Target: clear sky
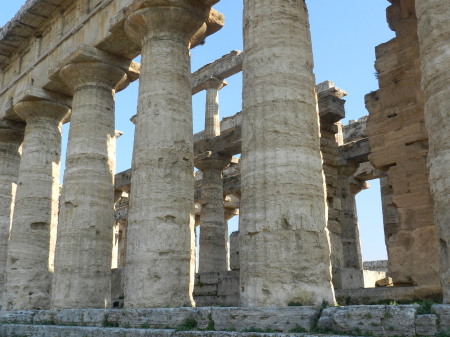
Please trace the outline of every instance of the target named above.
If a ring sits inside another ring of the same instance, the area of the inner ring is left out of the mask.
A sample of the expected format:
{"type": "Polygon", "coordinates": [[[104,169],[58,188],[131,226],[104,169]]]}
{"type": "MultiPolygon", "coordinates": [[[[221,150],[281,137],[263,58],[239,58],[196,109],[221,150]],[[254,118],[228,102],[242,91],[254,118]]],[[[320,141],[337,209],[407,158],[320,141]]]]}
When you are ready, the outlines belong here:
{"type": "MultiPolygon", "coordinates": [[[[394,36],[386,24],[385,10],[389,3],[385,0],[342,0],[338,1],[324,0],[306,0],[309,9],[316,77],[318,83],[327,80],[333,80],[336,85],[349,93],[346,104],[347,116],[343,122],[361,117],[367,114],[364,104],[364,95],[378,88],[373,64],[375,60],[374,46],[389,40],[394,36]]],[[[193,71],[233,50],[243,50],[242,41],[242,0],[222,0],[214,7],[226,16],[226,26],[219,32],[207,39],[206,44],[192,50],[192,67],[193,71]]],[[[363,256],[364,260],[386,259],[386,253],[384,242],[379,185],[377,181],[372,181],[370,189],[359,193],[357,198],[363,256]]],[[[117,172],[130,169],[134,126],[128,119],[136,113],[138,82],[134,82],[126,89],[116,95],[116,128],[126,133],[117,141],[117,172]]],[[[227,79],[228,86],[220,91],[220,108],[222,117],[232,115],[241,110],[242,76],[239,74],[227,79]]],[[[202,130],[204,126],[205,92],[193,96],[194,132],[202,130]]],[[[0,25],[3,25],[15,15],[25,0],[4,1],[0,15],[0,25]]],[[[230,223],[231,230],[237,230],[237,219],[233,219],[230,223]]],[[[68,127],[66,124],[63,131],[65,140],[67,139],[68,127]]]]}

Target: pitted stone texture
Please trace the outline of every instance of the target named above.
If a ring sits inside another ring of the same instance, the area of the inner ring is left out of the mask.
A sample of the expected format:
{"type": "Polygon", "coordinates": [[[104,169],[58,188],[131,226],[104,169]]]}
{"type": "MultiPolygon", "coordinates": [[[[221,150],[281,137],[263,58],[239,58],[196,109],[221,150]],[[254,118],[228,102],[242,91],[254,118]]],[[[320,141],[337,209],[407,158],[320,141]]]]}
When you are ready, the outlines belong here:
{"type": "Polygon", "coordinates": [[[437,315],[431,314],[428,314],[424,315],[419,315],[417,316],[415,321],[416,329],[416,335],[421,336],[432,336],[436,335],[437,331],[437,315]]]}
{"type": "Polygon", "coordinates": [[[282,0],[244,0],[244,39],[245,55],[243,67],[243,110],[242,133],[240,241],[241,301],[244,306],[285,306],[291,301],[306,304],[318,304],[325,300],[333,304],[334,296],[331,282],[330,247],[326,221],[325,189],[320,150],[317,102],[314,90],[315,82],[312,70],[313,62],[306,4],[302,1],[290,2],[282,0]]]}
{"type": "Polygon", "coordinates": [[[14,203],[21,156],[21,145],[23,140],[24,128],[24,124],[5,121],[0,121],[0,300],[3,296],[7,262],[7,251],[10,229],[14,207],[14,203]]]}
{"type": "Polygon", "coordinates": [[[125,281],[125,306],[130,308],[143,307],[173,307],[193,304],[192,296],[195,267],[194,208],[193,149],[191,78],[189,48],[191,39],[195,34],[204,32],[209,11],[204,2],[176,1],[167,6],[158,7],[158,1],[142,1],[143,8],[132,14],[125,23],[125,28],[130,37],[142,45],[142,65],[140,78],[139,97],[132,165],[132,185],[128,224],[127,263],[125,281]]]}
{"type": "Polygon", "coordinates": [[[125,84],[127,77],[124,71],[114,66],[102,63],[87,62],[66,65],[61,72],[61,78],[74,89],[74,94],[63,187],[59,220],[58,238],[52,299],[52,308],[104,308],[109,306],[111,274],[112,228],[114,221],[114,186],[116,133],[115,132],[114,98],[115,88],[125,84]]]}
{"type": "Polygon", "coordinates": [[[230,254],[230,269],[233,270],[239,270],[240,268],[239,244],[239,231],[236,231],[230,234],[229,242],[230,250],[229,248],[230,254]]]}
{"type": "Polygon", "coordinates": [[[324,309],[318,322],[318,326],[320,329],[352,334],[364,334],[371,333],[376,336],[393,336],[398,335],[411,336],[415,336],[415,315],[417,310],[417,306],[389,306],[379,305],[377,306],[364,306],[334,307],[324,309]]]}
{"type": "Polygon", "coordinates": [[[450,331],[450,305],[433,305],[431,309],[432,313],[436,314],[438,316],[439,326],[438,325],[439,330],[445,332],[450,331]]]}
{"type": "Polygon", "coordinates": [[[448,116],[450,101],[450,47],[448,42],[450,38],[450,0],[435,1],[423,0],[416,0],[415,5],[418,21],[418,33],[420,48],[422,79],[422,88],[424,92],[425,106],[425,120],[429,138],[429,145],[428,164],[430,171],[429,180],[434,202],[434,221],[438,234],[441,266],[440,275],[444,296],[444,303],[450,303],[450,229],[448,225],[450,221],[449,199],[450,191],[450,184],[449,180],[450,172],[450,129],[448,116]]]}
{"type": "Polygon", "coordinates": [[[212,319],[217,330],[234,329],[238,331],[242,331],[253,328],[263,330],[268,329],[279,332],[287,332],[297,327],[301,327],[307,331],[311,330],[315,321],[319,315],[319,309],[312,307],[268,307],[264,308],[212,308],[212,319]]]}
{"type": "Polygon", "coordinates": [[[28,101],[19,103],[15,107],[16,112],[27,122],[23,144],[23,151],[20,165],[17,192],[8,248],[8,258],[5,293],[3,300],[3,309],[8,310],[41,309],[48,309],[50,304],[51,278],[56,237],[59,194],[59,178],[61,143],[61,129],[62,123],[68,116],[70,110],[67,106],[48,101],[28,101]]]}
{"type": "MultiPolygon", "coordinates": [[[[367,124],[367,132],[371,149],[370,160],[375,168],[386,171],[388,180],[382,179],[382,194],[389,193],[383,196],[384,230],[389,263],[390,274],[396,286],[425,286],[436,289],[440,287],[439,276],[439,250],[433,216],[433,202],[428,181],[428,171],[426,160],[428,150],[427,133],[424,121],[424,96],[420,86],[421,73],[419,66],[420,62],[419,43],[417,35],[417,21],[413,0],[393,1],[387,12],[389,26],[396,32],[396,37],[376,48],[376,67],[380,89],[366,96],[366,107],[370,112],[367,124]]],[[[439,126],[433,127],[432,133],[444,129],[439,122],[439,126]]]]}
{"type": "Polygon", "coordinates": [[[222,178],[222,170],[227,167],[231,160],[231,156],[224,156],[216,154],[211,154],[204,158],[197,160],[196,165],[202,172],[201,199],[200,223],[199,254],[199,266],[198,270],[200,273],[207,272],[219,272],[228,270],[228,262],[227,258],[228,252],[228,227],[224,217],[223,185],[222,178]]]}

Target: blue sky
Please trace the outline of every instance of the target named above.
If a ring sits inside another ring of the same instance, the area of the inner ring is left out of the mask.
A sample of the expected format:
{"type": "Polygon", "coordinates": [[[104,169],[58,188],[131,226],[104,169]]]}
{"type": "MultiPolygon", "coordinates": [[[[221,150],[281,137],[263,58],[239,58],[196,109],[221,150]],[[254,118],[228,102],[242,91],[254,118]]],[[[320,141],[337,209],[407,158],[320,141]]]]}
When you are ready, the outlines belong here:
{"type": "MultiPolygon", "coordinates": [[[[367,114],[364,104],[364,95],[378,88],[374,66],[375,57],[374,46],[389,40],[394,36],[386,24],[385,10],[389,3],[385,0],[342,0],[338,1],[322,0],[306,0],[309,9],[316,78],[317,82],[332,80],[336,85],[349,93],[346,104],[347,116],[343,123],[350,119],[356,119],[367,114]]],[[[226,26],[219,32],[207,39],[206,44],[192,50],[192,67],[193,71],[233,50],[242,50],[242,0],[223,0],[214,7],[226,16],[226,26]]],[[[381,206],[378,181],[372,181],[370,189],[360,193],[357,197],[363,256],[364,260],[386,259],[386,255],[382,225],[381,206]]],[[[138,82],[134,82],[126,89],[116,95],[116,128],[126,133],[117,141],[117,172],[129,169],[131,160],[134,126],[128,119],[136,113],[138,82]]],[[[241,100],[242,78],[239,74],[227,80],[229,85],[220,91],[220,108],[222,117],[232,115],[241,110],[241,100]]],[[[193,96],[194,132],[203,130],[204,118],[205,92],[193,96]]],[[[5,1],[0,12],[0,25],[4,25],[18,10],[25,0],[5,1]]],[[[237,218],[230,221],[230,229],[237,230],[237,218]]],[[[68,127],[64,127],[64,139],[67,139],[68,127]]]]}

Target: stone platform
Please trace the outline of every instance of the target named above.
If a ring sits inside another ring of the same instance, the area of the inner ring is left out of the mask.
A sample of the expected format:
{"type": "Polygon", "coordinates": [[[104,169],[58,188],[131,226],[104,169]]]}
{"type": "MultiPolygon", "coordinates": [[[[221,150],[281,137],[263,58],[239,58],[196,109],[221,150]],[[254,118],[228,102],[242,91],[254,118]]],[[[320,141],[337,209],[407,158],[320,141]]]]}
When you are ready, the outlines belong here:
{"type": "Polygon", "coordinates": [[[407,336],[434,336],[440,333],[450,333],[450,305],[436,305],[426,308],[416,305],[376,305],[370,306],[328,307],[324,308],[302,306],[277,308],[271,307],[248,308],[228,307],[135,309],[100,310],[90,309],[75,309],[56,311],[30,311],[0,312],[0,337],[11,337],[31,336],[36,337],[68,337],[72,336],[83,337],[130,337],[141,336],[164,337],[224,337],[269,335],[273,337],[332,335],[407,336]]]}

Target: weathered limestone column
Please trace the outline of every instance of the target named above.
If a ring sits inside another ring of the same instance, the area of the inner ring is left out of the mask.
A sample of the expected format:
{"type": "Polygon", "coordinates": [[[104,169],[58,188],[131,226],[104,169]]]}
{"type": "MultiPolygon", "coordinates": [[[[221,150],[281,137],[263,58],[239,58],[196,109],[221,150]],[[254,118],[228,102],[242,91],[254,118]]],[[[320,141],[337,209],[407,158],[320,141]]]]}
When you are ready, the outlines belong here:
{"type": "Polygon", "coordinates": [[[22,158],[20,164],[16,198],[8,248],[8,257],[5,292],[3,303],[3,310],[17,310],[48,309],[50,304],[51,280],[57,225],[59,194],[59,179],[61,144],[61,129],[62,123],[68,116],[70,110],[67,106],[53,102],[41,100],[42,101],[24,101],[17,104],[14,108],[17,114],[27,123],[24,136],[22,158]]]}
{"type": "MultiPolygon", "coordinates": [[[[228,257],[228,230],[224,215],[222,172],[229,164],[231,160],[231,156],[222,155],[208,152],[196,160],[196,167],[202,171],[203,175],[201,190],[201,195],[202,205],[200,219],[201,223],[200,228],[199,249],[199,273],[212,272],[228,271],[227,255],[228,257]]],[[[219,105],[218,92],[227,83],[220,79],[210,79],[207,84],[204,139],[211,139],[220,135],[219,105]]]]}
{"type": "Polygon", "coordinates": [[[192,295],[194,280],[195,257],[194,226],[194,194],[191,78],[189,48],[194,34],[206,32],[206,23],[212,2],[204,0],[194,2],[177,0],[173,1],[149,0],[141,3],[141,8],[127,18],[125,25],[126,33],[134,40],[142,45],[142,52],[139,97],[132,167],[132,185],[129,214],[127,261],[125,280],[125,307],[174,307],[194,304],[192,295]]]}
{"type": "Polygon", "coordinates": [[[349,289],[364,288],[364,284],[362,258],[355,195],[364,189],[366,185],[352,177],[357,168],[350,164],[340,167],[337,185],[337,194],[340,199],[340,205],[339,220],[341,227],[342,259],[342,265],[338,271],[338,275],[333,275],[333,280],[335,288],[344,289],[349,289]]]}
{"type": "Polygon", "coordinates": [[[60,212],[53,288],[52,305],[53,309],[66,308],[107,308],[110,296],[111,262],[114,216],[114,197],[115,143],[116,137],[114,125],[115,117],[114,93],[116,88],[126,83],[127,77],[124,71],[115,66],[98,62],[72,63],[61,69],[60,76],[74,90],[72,111],[60,212]]]}
{"type": "Polygon", "coordinates": [[[240,224],[240,268],[241,303],[246,306],[284,306],[291,302],[300,302],[304,304],[317,304],[325,300],[333,304],[334,296],[331,281],[330,248],[327,226],[324,180],[320,150],[317,102],[314,89],[315,85],[308,18],[305,1],[263,0],[244,0],[244,43],[245,55],[243,67],[244,84],[243,101],[241,188],[242,192],[240,224]]]}
{"type": "Polygon", "coordinates": [[[444,303],[450,303],[450,211],[448,206],[450,201],[450,123],[449,117],[450,97],[450,0],[433,1],[429,0],[416,0],[415,4],[418,21],[418,33],[420,46],[422,79],[422,86],[425,97],[425,119],[429,137],[429,148],[428,163],[430,170],[429,181],[434,200],[434,216],[438,234],[441,259],[441,283],[443,290],[444,303]]]}
{"type": "Polygon", "coordinates": [[[215,153],[208,153],[206,157],[196,161],[196,167],[202,171],[203,177],[201,188],[201,193],[202,205],[200,219],[200,234],[199,245],[200,249],[199,254],[199,273],[227,271],[228,267],[227,259],[228,253],[228,229],[224,214],[222,172],[229,164],[231,160],[231,156],[222,155],[215,153]]]}
{"type": "Polygon", "coordinates": [[[3,295],[7,262],[7,249],[15,199],[17,182],[20,164],[21,155],[21,151],[20,147],[22,143],[24,134],[24,124],[5,120],[1,120],[0,123],[0,301],[3,295]]]}

